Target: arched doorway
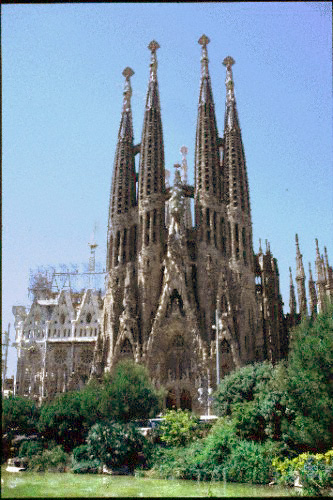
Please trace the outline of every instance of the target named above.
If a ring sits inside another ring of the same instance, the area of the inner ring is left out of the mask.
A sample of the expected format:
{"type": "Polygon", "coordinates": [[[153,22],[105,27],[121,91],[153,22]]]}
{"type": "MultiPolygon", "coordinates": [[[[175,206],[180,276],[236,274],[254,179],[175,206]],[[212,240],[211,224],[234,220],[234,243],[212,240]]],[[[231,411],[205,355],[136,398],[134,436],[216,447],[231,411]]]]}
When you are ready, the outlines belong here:
{"type": "Polygon", "coordinates": [[[177,398],[175,389],[170,389],[168,392],[166,399],[166,408],[171,410],[177,408],[177,398]]]}
{"type": "Polygon", "coordinates": [[[191,411],[192,409],[192,399],[190,393],[187,389],[183,389],[181,392],[180,399],[180,408],[183,410],[187,410],[191,411]]]}

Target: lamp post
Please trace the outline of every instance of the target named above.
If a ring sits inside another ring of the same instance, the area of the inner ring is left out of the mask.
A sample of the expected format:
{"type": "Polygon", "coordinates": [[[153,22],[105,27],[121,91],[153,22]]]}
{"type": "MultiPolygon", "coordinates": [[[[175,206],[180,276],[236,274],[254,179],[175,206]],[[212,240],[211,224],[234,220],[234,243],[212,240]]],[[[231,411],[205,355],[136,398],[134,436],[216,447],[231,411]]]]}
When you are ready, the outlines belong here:
{"type": "Polygon", "coordinates": [[[218,309],[216,309],[215,314],[215,325],[212,326],[213,330],[216,330],[216,378],[217,388],[220,382],[220,363],[219,342],[219,334],[222,329],[222,321],[219,317],[218,309]]]}

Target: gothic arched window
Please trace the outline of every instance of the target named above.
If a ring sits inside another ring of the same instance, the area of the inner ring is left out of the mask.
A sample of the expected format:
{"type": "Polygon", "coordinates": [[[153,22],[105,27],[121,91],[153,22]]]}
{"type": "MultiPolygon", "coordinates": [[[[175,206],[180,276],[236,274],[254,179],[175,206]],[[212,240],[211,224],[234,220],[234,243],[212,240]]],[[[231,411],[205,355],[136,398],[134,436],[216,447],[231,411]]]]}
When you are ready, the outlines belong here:
{"type": "Polygon", "coordinates": [[[222,295],[221,298],[221,302],[220,306],[221,308],[221,312],[224,313],[228,312],[228,303],[226,298],[225,295],[222,295]]]}

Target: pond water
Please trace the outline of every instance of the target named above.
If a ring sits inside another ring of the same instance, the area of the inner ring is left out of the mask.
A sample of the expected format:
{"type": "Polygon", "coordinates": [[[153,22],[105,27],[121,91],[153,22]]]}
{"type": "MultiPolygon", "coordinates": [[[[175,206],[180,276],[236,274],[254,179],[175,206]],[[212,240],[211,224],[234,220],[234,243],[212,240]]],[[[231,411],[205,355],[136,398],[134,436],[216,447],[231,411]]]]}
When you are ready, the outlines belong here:
{"type": "Polygon", "coordinates": [[[9,473],[2,468],[1,493],[1,498],[62,497],[66,498],[75,497],[86,497],[90,498],[99,497],[192,497],[259,497],[290,496],[294,494],[293,490],[275,486],[263,486],[233,483],[223,484],[223,482],[202,482],[179,480],[167,480],[128,476],[114,476],[83,474],[61,473],[35,473],[31,472],[9,473]]]}

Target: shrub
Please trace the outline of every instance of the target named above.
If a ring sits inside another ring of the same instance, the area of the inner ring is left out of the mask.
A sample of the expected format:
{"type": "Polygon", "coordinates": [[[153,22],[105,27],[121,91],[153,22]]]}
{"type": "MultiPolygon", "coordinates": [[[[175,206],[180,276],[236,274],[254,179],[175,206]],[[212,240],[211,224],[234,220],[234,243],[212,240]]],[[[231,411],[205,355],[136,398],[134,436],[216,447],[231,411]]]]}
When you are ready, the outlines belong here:
{"type": "Polygon", "coordinates": [[[273,475],[273,470],[270,449],[265,445],[251,441],[244,440],[239,442],[237,446],[233,449],[230,457],[226,465],[227,475],[227,480],[233,482],[260,484],[265,484],[269,483],[273,475]]]}
{"type": "Polygon", "coordinates": [[[284,485],[293,486],[297,477],[299,477],[300,481],[304,488],[306,495],[310,495],[321,496],[333,487],[333,450],[330,450],[324,454],[317,454],[303,453],[292,459],[281,460],[277,458],[273,459],[272,464],[275,471],[275,475],[277,482],[284,485]]]}
{"type": "Polygon", "coordinates": [[[194,439],[198,436],[198,427],[199,419],[188,411],[179,409],[177,410],[170,410],[166,413],[163,421],[160,426],[160,437],[161,441],[166,443],[167,446],[184,446],[194,439]]]}
{"type": "Polygon", "coordinates": [[[39,441],[24,441],[20,446],[18,456],[21,457],[26,457],[30,458],[34,456],[34,455],[41,454],[43,450],[43,444],[39,441]]]}
{"type": "Polygon", "coordinates": [[[203,443],[202,441],[196,441],[187,447],[183,447],[163,448],[158,450],[155,456],[154,465],[150,475],[169,479],[198,479],[198,471],[200,468],[200,462],[203,443]]]}
{"type": "Polygon", "coordinates": [[[19,396],[10,396],[7,398],[3,398],[2,403],[2,428],[3,434],[9,433],[10,435],[19,434],[30,434],[36,431],[37,424],[39,416],[39,409],[34,401],[30,400],[27,398],[19,396]]]}
{"type": "Polygon", "coordinates": [[[100,408],[103,415],[106,419],[113,419],[117,421],[124,422],[152,417],[160,411],[162,404],[162,396],[164,392],[156,390],[150,379],[147,368],[134,362],[135,361],[125,360],[116,365],[111,375],[106,375],[104,379],[100,408]]]}
{"type": "Polygon", "coordinates": [[[99,460],[93,459],[95,460],[78,461],[80,462],[74,461],[73,460],[72,468],[72,472],[78,474],[86,473],[97,474],[99,471],[100,465],[101,465],[99,460]]]}
{"type": "Polygon", "coordinates": [[[32,457],[29,463],[29,469],[31,469],[39,472],[41,471],[60,472],[64,472],[65,468],[69,461],[69,456],[63,449],[60,445],[50,449],[44,450],[42,454],[39,454],[32,457]]]}
{"type": "Polygon", "coordinates": [[[90,457],[94,459],[97,459],[108,467],[118,467],[123,465],[127,465],[131,471],[135,466],[140,464],[144,458],[148,458],[150,451],[150,445],[133,424],[123,424],[111,422],[109,423],[96,423],[90,430],[87,439],[90,457]]]}
{"type": "Polygon", "coordinates": [[[333,347],[333,305],[329,305],[326,312],[319,314],[315,321],[311,320],[304,321],[293,332],[288,360],[288,366],[286,384],[287,400],[288,408],[295,413],[295,417],[289,428],[288,433],[296,444],[299,451],[308,451],[313,452],[326,450],[331,446],[333,439],[333,413],[332,408],[333,392],[332,373],[333,361],[332,357],[333,347]]]}
{"type": "Polygon", "coordinates": [[[272,364],[266,361],[264,362],[247,365],[235,371],[224,377],[213,396],[214,398],[214,408],[217,415],[222,416],[231,415],[233,406],[236,403],[242,403],[254,400],[257,395],[261,392],[267,381],[271,379],[273,370],[272,364]]]}
{"type": "Polygon", "coordinates": [[[85,445],[81,445],[73,449],[73,459],[77,462],[86,461],[90,459],[89,448],[87,444],[83,444],[85,445]]]}

